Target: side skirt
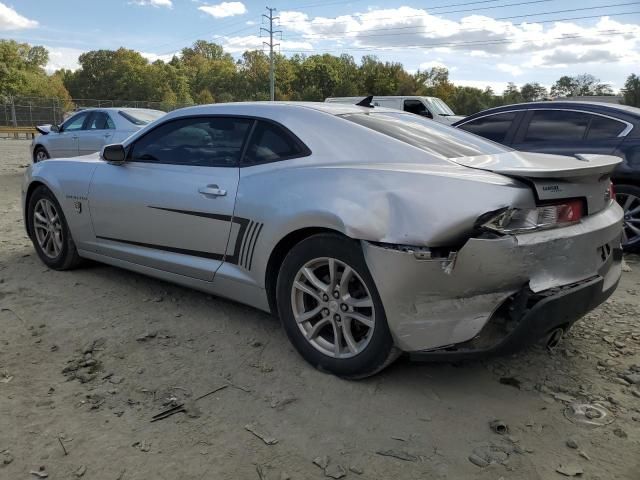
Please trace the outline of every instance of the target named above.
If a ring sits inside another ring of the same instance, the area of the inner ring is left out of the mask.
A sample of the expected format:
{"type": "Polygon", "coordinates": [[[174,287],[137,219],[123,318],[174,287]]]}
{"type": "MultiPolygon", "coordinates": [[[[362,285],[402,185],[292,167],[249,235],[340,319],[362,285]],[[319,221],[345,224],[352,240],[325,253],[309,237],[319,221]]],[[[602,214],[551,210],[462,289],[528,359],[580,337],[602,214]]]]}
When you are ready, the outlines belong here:
{"type": "Polygon", "coordinates": [[[118,259],[85,250],[78,250],[78,254],[82,257],[156,278],[200,291],[236,301],[270,313],[270,310],[265,289],[227,277],[220,273],[216,274],[214,281],[210,282],[189,277],[118,259]]]}

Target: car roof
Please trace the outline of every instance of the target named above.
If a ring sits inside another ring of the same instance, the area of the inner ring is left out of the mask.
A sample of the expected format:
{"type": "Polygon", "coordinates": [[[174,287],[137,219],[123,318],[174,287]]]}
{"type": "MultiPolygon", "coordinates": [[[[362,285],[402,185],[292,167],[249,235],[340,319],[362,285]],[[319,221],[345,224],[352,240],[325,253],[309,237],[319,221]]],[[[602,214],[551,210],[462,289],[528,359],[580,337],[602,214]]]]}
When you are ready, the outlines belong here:
{"type": "Polygon", "coordinates": [[[138,111],[159,112],[165,113],[161,110],[145,108],[127,107],[89,107],[85,108],[81,107],[73,112],[74,114],[76,113],[96,111],[108,111],[112,112],[127,111],[138,111]]]}
{"type": "Polygon", "coordinates": [[[539,101],[533,102],[519,103],[490,108],[466,117],[462,122],[467,121],[472,118],[483,116],[489,113],[496,113],[504,111],[517,110],[526,110],[538,108],[559,109],[576,109],[600,113],[616,114],[616,112],[620,114],[633,116],[640,120],[640,108],[617,104],[588,101],[539,101]]]}
{"type": "MultiPolygon", "coordinates": [[[[341,115],[359,113],[369,113],[373,111],[373,108],[341,103],[278,101],[274,102],[266,101],[259,101],[257,102],[234,102],[192,106],[173,111],[168,113],[166,117],[177,117],[191,114],[194,115],[202,115],[210,113],[220,113],[253,115],[257,114],[261,115],[265,115],[271,112],[280,111],[288,109],[294,110],[301,109],[307,110],[310,109],[333,115],[341,115]]],[[[381,107],[375,107],[375,112],[399,112],[397,110],[381,107]]]]}

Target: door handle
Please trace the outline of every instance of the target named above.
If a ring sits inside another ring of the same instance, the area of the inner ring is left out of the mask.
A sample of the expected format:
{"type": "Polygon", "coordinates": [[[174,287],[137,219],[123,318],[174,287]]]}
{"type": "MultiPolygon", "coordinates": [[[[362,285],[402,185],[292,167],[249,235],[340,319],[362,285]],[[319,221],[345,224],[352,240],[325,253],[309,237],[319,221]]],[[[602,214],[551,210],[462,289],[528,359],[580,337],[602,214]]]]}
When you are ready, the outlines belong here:
{"type": "Polygon", "coordinates": [[[224,196],[227,194],[226,190],[219,188],[218,185],[213,184],[211,185],[207,185],[206,187],[202,187],[198,190],[201,194],[209,196],[217,197],[218,196],[224,196]]]}

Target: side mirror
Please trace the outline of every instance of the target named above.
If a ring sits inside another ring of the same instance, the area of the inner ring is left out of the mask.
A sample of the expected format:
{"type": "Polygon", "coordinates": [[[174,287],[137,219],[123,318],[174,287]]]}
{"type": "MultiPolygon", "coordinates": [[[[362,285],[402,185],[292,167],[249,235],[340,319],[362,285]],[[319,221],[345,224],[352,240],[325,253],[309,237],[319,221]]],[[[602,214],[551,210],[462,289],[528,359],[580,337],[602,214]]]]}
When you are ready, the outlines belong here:
{"type": "Polygon", "coordinates": [[[57,125],[51,125],[49,130],[51,131],[49,132],[60,133],[61,131],[61,127],[57,125]]]}
{"type": "Polygon", "coordinates": [[[107,145],[102,149],[101,156],[102,159],[108,162],[116,164],[121,164],[125,162],[126,156],[126,152],[122,144],[112,144],[111,145],[107,145]]]}
{"type": "Polygon", "coordinates": [[[420,115],[430,119],[433,119],[433,117],[432,113],[428,110],[423,110],[425,111],[422,111],[418,114],[420,115]]]}

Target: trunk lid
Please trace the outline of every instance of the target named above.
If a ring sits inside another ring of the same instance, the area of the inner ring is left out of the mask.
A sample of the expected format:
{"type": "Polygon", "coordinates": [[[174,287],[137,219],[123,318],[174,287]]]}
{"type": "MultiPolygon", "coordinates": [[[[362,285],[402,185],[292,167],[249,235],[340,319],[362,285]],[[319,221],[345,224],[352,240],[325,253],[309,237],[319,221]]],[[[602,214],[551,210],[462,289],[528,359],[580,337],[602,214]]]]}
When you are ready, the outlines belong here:
{"type": "Polygon", "coordinates": [[[488,171],[523,180],[531,185],[535,191],[539,201],[549,201],[583,197],[586,201],[588,214],[593,214],[603,209],[609,201],[609,187],[610,177],[614,169],[622,160],[615,156],[591,154],[578,154],[574,157],[535,153],[529,153],[512,151],[499,154],[454,158],[453,162],[471,168],[488,171]]]}

